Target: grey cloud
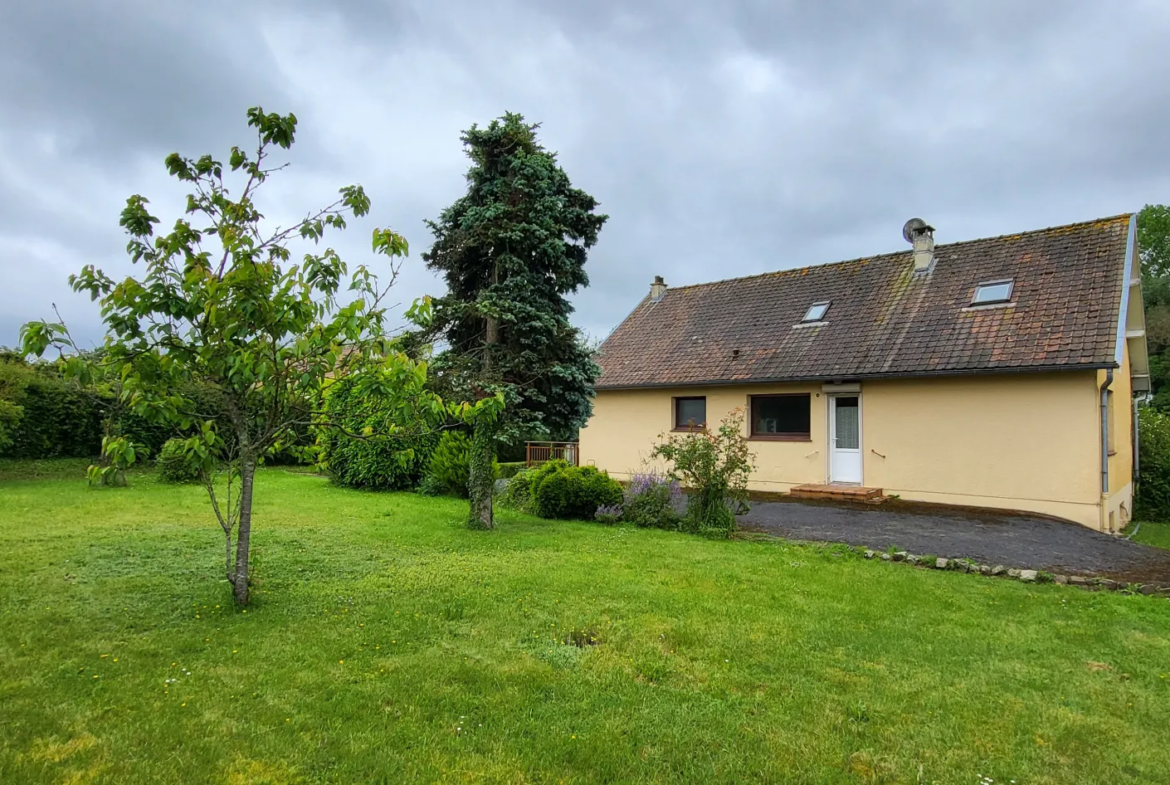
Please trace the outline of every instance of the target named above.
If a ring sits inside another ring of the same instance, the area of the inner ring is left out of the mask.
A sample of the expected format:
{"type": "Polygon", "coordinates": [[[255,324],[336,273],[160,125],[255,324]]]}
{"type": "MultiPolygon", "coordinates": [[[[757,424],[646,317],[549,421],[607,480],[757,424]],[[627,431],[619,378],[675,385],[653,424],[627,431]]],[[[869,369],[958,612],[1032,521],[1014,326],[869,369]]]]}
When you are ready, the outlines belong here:
{"type": "MultiPolygon", "coordinates": [[[[1161,152],[1170,114],[1170,69],[1161,52],[1170,29],[1170,8],[1155,2],[782,2],[676,3],[665,0],[580,2],[298,2],[173,8],[124,0],[98,12],[86,4],[44,3],[0,12],[0,66],[22,78],[0,86],[0,138],[44,147],[22,156],[0,154],[0,344],[13,342],[18,322],[44,314],[48,295],[65,300],[53,266],[31,270],[6,256],[14,241],[45,240],[37,248],[118,266],[117,212],[128,193],[166,191],[159,176],[159,151],[218,152],[244,139],[243,108],[256,102],[296,112],[302,121],[292,174],[280,184],[273,213],[287,214],[316,205],[344,183],[360,180],[374,199],[375,214],[336,244],[348,258],[363,261],[370,225],[387,223],[406,233],[417,253],[430,243],[421,219],[434,216],[463,189],[459,130],[512,109],[543,123],[542,136],[578,184],[598,197],[611,218],[589,262],[592,285],[576,297],[578,324],[602,337],[628,312],[657,273],[677,285],[899,249],[901,223],[913,214],[931,219],[942,242],[1093,218],[1170,200],[1170,163],[1161,152]],[[41,190],[70,198],[33,198],[39,176],[41,190]]],[[[400,300],[441,289],[415,255],[401,280],[400,300]]]]}

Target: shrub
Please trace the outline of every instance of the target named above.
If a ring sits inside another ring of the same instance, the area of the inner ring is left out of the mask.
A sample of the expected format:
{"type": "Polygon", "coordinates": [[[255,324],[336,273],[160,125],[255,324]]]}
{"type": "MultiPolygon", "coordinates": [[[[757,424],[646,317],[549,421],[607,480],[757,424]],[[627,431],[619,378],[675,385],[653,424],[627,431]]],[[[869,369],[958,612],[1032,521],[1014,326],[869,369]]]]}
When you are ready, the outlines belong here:
{"type": "Polygon", "coordinates": [[[184,439],[172,438],[163,445],[156,461],[159,481],[166,483],[188,483],[197,481],[200,475],[198,459],[187,452],[184,439]]]}
{"type": "Polygon", "coordinates": [[[535,467],[517,473],[509,482],[504,492],[497,501],[501,506],[530,514],[536,514],[535,499],[536,489],[545,478],[554,473],[568,468],[568,464],[562,460],[555,460],[546,462],[535,467]]]}
{"type": "Polygon", "coordinates": [[[623,509],[621,505],[603,505],[598,507],[595,513],[595,519],[602,523],[611,525],[620,522],[623,517],[623,509]]]}
{"type": "Polygon", "coordinates": [[[677,529],[680,517],[676,507],[682,495],[679,483],[670,478],[653,472],[634,474],[625,490],[623,508],[625,520],[641,527],[677,529]]]}
{"type": "MultiPolygon", "coordinates": [[[[403,490],[415,487],[421,479],[439,439],[437,435],[402,432],[392,413],[376,397],[359,395],[356,391],[356,379],[346,378],[329,385],[324,391],[325,411],[330,421],[341,428],[321,428],[315,429],[318,463],[330,473],[337,484],[349,487],[376,490],[403,490]],[[362,439],[347,434],[364,435],[362,439]]],[[[300,435],[293,434],[294,445],[300,435]]]]}
{"type": "MultiPolygon", "coordinates": [[[[470,466],[472,439],[468,434],[462,431],[446,431],[442,436],[432,455],[427,468],[425,482],[430,488],[437,489],[439,493],[467,498],[469,494],[470,466]]],[[[492,470],[497,473],[498,468],[492,470]]]]}
{"type": "Polygon", "coordinates": [[[683,528],[690,532],[726,537],[735,530],[735,511],[746,501],[747,485],[753,466],[753,458],[744,435],[744,412],[737,408],[728,414],[715,433],[705,427],[693,433],[674,435],[655,447],[651,455],[673,462],[670,476],[690,488],[683,528]]]}
{"type": "Polygon", "coordinates": [[[510,462],[497,464],[498,468],[497,479],[510,479],[526,469],[526,463],[522,461],[520,462],[510,462]]]}
{"type": "Polygon", "coordinates": [[[1141,406],[1139,410],[1139,477],[1134,511],[1136,519],[1148,521],[1170,521],[1170,416],[1147,406],[1141,406]]]}
{"type": "Polygon", "coordinates": [[[551,472],[541,480],[535,491],[534,497],[536,513],[544,518],[586,520],[593,519],[598,507],[619,505],[622,500],[622,487],[606,474],[588,466],[584,467],[567,467],[551,472]]]}

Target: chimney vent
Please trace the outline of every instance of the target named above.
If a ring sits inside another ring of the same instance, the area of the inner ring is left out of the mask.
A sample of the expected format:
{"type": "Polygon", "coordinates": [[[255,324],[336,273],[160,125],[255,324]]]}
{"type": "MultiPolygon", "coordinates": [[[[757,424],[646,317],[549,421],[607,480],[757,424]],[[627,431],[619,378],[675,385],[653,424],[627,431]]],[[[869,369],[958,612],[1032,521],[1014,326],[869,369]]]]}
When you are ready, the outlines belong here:
{"type": "Polygon", "coordinates": [[[662,276],[655,276],[650,288],[650,298],[652,302],[658,302],[662,300],[668,288],[664,281],[662,276]]]}
{"type": "Polygon", "coordinates": [[[919,218],[913,218],[905,223],[903,230],[903,238],[913,246],[913,269],[915,273],[926,273],[933,269],[935,259],[933,234],[934,228],[919,218]]]}

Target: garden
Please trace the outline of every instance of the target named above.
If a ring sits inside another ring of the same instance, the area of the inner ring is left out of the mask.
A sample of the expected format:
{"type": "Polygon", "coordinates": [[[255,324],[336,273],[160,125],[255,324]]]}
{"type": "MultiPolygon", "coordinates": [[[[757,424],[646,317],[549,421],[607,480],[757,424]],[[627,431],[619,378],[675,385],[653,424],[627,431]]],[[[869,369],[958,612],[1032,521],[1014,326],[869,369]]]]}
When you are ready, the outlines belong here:
{"type": "Polygon", "coordinates": [[[0,726],[0,782],[20,782],[692,781],[938,782],[1055,783],[1156,782],[1170,766],[1163,730],[1170,721],[1170,653],[1165,600],[987,580],[866,560],[849,549],[746,538],[712,539],[628,524],[547,520],[501,508],[494,533],[467,529],[465,500],[406,492],[373,493],[343,488],[301,467],[272,467],[258,471],[253,598],[248,608],[234,607],[221,574],[223,558],[200,486],[162,483],[155,470],[131,470],[127,488],[89,488],[81,460],[0,463],[0,726]]]}

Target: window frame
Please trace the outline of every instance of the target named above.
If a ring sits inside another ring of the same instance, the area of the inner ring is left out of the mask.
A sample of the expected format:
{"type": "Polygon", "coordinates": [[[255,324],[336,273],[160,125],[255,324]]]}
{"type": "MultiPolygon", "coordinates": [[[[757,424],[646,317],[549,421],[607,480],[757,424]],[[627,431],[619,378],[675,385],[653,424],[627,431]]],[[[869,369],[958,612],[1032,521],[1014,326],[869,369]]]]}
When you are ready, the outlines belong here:
{"type": "Polygon", "coordinates": [[[707,396],[672,396],[671,400],[672,418],[672,432],[693,433],[700,431],[707,425],[706,410],[707,396]],[[702,400],[704,407],[704,421],[696,425],[679,424],[678,419],[679,412],[678,407],[679,402],[685,400],[702,400]]]}
{"type": "Polygon", "coordinates": [[[812,421],[811,410],[812,393],[804,392],[800,393],[783,393],[748,395],[748,440],[755,441],[811,442],[812,421]],[[757,399],[792,398],[806,398],[809,408],[809,432],[757,433],[755,429],[756,419],[754,415],[754,404],[757,399]]]}
{"type": "Polygon", "coordinates": [[[801,324],[811,324],[824,321],[827,312],[831,306],[831,301],[815,301],[806,310],[804,315],[800,321],[801,324]],[[814,309],[823,306],[823,309],[818,317],[814,318],[810,318],[810,314],[814,309]]]}
{"type": "Polygon", "coordinates": [[[996,305],[1011,302],[1014,291],[1014,279],[1000,279],[981,282],[977,283],[970,302],[970,307],[978,307],[992,305],[996,305]],[[1001,298],[982,300],[978,300],[980,291],[985,287],[1003,286],[1007,284],[1007,292],[1005,296],[1001,298]]]}

